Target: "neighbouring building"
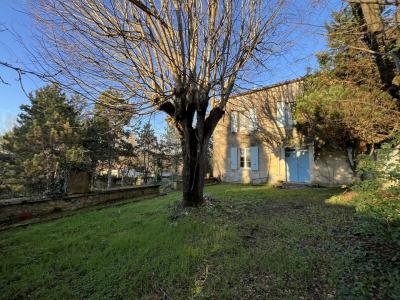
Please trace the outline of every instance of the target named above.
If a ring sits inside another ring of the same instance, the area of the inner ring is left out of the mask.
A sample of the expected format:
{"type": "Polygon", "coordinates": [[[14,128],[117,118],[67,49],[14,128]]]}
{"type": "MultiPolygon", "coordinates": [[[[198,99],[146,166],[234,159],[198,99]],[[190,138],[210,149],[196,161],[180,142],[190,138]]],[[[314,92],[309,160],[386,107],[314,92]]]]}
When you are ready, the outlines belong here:
{"type": "Polygon", "coordinates": [[[213,167],[214,176],[220,177],[222,181],[242,183],[275,183],[279,182],[312,183],[324,185],[334,185],[349,184],[354,181],[355,176],[350,165],[347,152],[335,150],[315,151],[313,138],[304,136],[297,131],[292,115],[296,97],[302,88],[302,79],[298,79],[250,91],[232,96],[226,108],[226,114],[217,126],[214,134],[213,167]]]}

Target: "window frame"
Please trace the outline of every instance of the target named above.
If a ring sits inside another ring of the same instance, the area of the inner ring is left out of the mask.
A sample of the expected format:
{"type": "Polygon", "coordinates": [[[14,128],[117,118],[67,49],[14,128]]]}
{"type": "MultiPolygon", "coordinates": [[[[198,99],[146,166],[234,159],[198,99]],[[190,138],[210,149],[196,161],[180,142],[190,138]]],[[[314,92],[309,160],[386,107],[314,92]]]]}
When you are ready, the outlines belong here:
{"type": "Polygon", "coordinates": [[[248,147],[244,148],[240,148],[239,151],[239,165],[240,169],[250,169],[251,171],[251,147],[248,147]],[[242,164],[242,157],[243,159],[243,167],[242,164]],[[243,157],[242,155],[243,152],[243,157]]]}
{"type": "Polygon", "coordinates": [[[258,130],[258,127],[257,112],[256,108],[250,108],[250,109],[242,111],[237,111],[237,132],[241,133],[248,134],[252,133],[258,130]]]}

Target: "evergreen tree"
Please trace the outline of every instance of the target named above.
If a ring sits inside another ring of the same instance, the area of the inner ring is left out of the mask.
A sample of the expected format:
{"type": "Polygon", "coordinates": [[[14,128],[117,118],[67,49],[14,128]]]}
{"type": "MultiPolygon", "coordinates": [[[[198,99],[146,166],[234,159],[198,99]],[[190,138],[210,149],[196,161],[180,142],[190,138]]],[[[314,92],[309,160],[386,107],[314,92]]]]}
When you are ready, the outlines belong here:
{"type": "Polygon", "coordinates": [[[10,166],[16,177],[23,181],[24,185],[31,190],[36,190],[40,187],[48,193],[62,192],[68,170],[79,167],[84,169],[86,160],[85,150],[80,144],[82,132],[78,117],[79,115],[70,101],[57,85],[49,85],[36,91],[34,95],[30,94],[30,105],[21,105],[22,112],[19,114],[16,127],[4,136],[4,150],[13,157],[13,162],[10,166]]]}
{"type": "Polygon", "coordinates": [[[138,132],[138,136],[137,141],[136,150],[138,154],[140,163],[139,162],[140,169],[143,173],[144,177],[144,182],[147,183],[148,181],[149,174],[156,171],[157,165],[157,155],[159,152],[159,146],[158,141],[153,128],[152,128],[150,123],[146,123],[138,132]]]}
{"type": "Polygon", "coordinates": [[[374,54],[362,52],[358,49],[367,49],[366,41],[360,38],[361,34],[360,30],[361,26],[360,21],[354,16],[352,8],[348,7],[340,12],[333,15],[334,19],[331,25],[327,26],[329,50],[323,53],[319,53],[318,57],[321,69],[314,76],[310,76],[306,81],[304,87],[304,93],[298,100],[296,106],[296,119],[299,127],[306,135],[315,137],[317,149],[323,147],[332,147],[344,149],[352,148],[353,159],[360,153],[368,152],[372,154],[377,145],[393,137],[400,128],[399,106],[387,90],[381,79],[381,75],[374,54]]]}
{"type": "Polygon", "coordinates": [[[11,194],[12,190],[9,183],[10,183],[10,178],[11,180],[16,177],[15,174],[14,168],[11,167],[14,161],[12,155],[11,156],[9,152],[4,149],[5,139],[4,141],[4,136],[0,136],[0,195],[2,196],[7,195],[7,196],[11,194]]]}
{"type": "Polygon", "coordinates": [[[99,164],[105,164],[107,169],[107,188],[110,188],[112,184],[112,168],[118,161],[120,156],[129,156],[133,155],[132,145],[128,140],[130,132],[127,129],[132,117],[132,113],[129,108],[128,101],[120,96],[117,90],[109,89],[101,95],[95,105],[93,113],[93,118],[86,121],[87,134],[84,146],[88,148],[91,161],[92,177],[95,178],[96,169],[99,164]]]}
{"type": "Polygon", "coordinates": [[[161,141],[165,150],[164,151],[168,159],[169,164],[165,167],[170,169],[174,175],[177,175],[179,171],[179,167],[183,164],[182,157],[182,151],[180,139],[179,134],[175,127],[167,121],[167,126],[164,133],[161,141]]]}

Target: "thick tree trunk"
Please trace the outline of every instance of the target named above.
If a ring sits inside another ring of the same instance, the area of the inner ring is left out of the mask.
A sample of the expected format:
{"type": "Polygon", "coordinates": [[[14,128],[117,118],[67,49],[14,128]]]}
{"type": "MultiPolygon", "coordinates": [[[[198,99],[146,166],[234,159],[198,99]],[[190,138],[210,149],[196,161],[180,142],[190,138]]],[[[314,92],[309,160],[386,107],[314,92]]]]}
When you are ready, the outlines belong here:
{"type": "Polygon", "coordinates": [[[191,90],[188,96],[198,98],[198,100],[191,103],[197,103],[197,106],[186,106],[186,98],[180,99],[176,98],[177,107],[173,116],[176,122],[177,129],[180,134],[183,160],[182,181],[183,179],[183,206],[197,207],[203,204],[204,177],[206,168],[208,143],[217,124],[225,112],[219,107],[212,108],[207,117],[208,99],[209,90],[205,90],[195,91],[191,90]]]}
{"type": "MultiPolygon", "coordinates": [[[[399,87],[392,83],[396,75],[396,63],[386,55],[380,55],[379,52],[382,52],[382,45],[386,48],[391,45],[385,45],[386,42],[382,41],[382,32],[384,24],[383,23],[378,4],[374,3],[367,4],[351,3],[353,14],[359,21],[362,24],[367,26],[367,30],[364,34],[364,38],[369,49],[375,52],[374,56],[381,80],[387,90],[393,98],[399,99],[399,87]]],[[[398,59],[398,52],[391,51],[390,53],[395,56],[395,59],[398,59]]]]}
{"type": "Polygon", "coordinates": [[[183,205],[186,206],[196,207],[201,205],[203,202],[204,178],[205,174],[206,158],[206,149],[208,140],[204,140],[199,142],[194,140],[196,139],[192,137],[188,137],[192,142],[184,140],[182,141],[183,155],[183,170],[182,174],[183,184],[183,205]]]}

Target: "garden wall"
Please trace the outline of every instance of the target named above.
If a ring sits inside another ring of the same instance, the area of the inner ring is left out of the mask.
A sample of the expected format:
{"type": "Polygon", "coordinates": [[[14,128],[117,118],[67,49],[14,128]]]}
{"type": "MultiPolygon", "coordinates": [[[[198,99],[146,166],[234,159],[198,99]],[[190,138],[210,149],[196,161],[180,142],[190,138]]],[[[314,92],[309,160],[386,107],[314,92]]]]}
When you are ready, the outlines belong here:
{"type": "Polygon", "coordinates": [[[79,194],[69,195],[57,198],[28,197],[0,200],[0,226],[8,225],[22,221],[67,211],[71,211],[83,208],[130,199],[139,198],[150,196],[155,196],[159,194],[159,185],[132,187],[111,189],[106,191],[99,191],[83,194],[79,194]]]}

